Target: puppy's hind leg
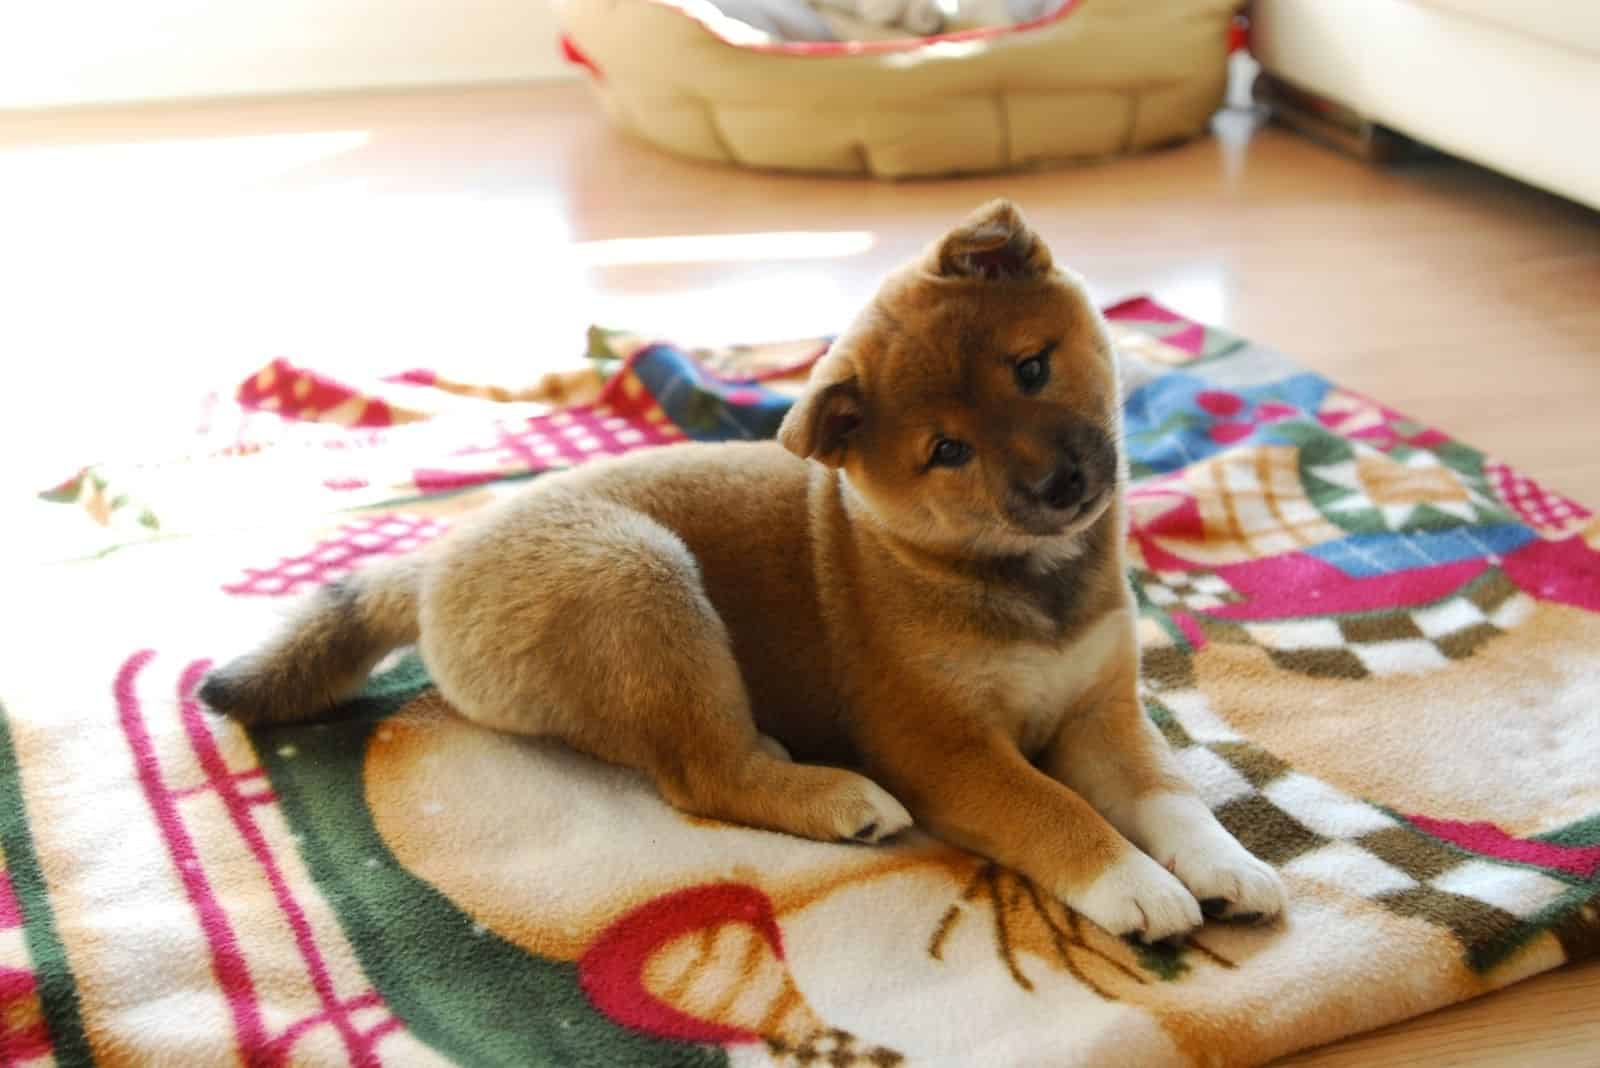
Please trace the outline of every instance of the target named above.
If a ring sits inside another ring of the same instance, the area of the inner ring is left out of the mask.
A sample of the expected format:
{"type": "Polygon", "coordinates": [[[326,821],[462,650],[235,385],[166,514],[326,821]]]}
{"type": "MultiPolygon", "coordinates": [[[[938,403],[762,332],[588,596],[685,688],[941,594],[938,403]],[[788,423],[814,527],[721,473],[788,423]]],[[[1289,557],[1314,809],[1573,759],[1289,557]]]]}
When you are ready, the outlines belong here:
{"type": "Polygon", "coordinates": [[[517,546],[517,566],[497,567],[495,589],[480,596],[471,573],[452,580],[447,561],[440,588],[454,591],[426,613],[422,649],[442,692],[467,718],[498,729],[559,738],[579,751],[644,772],[670,804],[693,815],[828,841],[876,842],[910,826],[910,815],[889,793],[862,775],[838,768],[793,763],[778,743],[758,733],[725,626],[707,597],[695,560],[677,536],[641,514],[599,502],[585,502],[566,511],[547,510],[538,547],[517,546]],[[456,608],[474,625],[461,625],[451,618],[456,608]]]}
{"type": "Polygon", "coordinates": [[[636,650],[648,650],[637,667],[612,675],[613,707],[627,709],[626,725],[589,717],[566,737],[569,743],[604,759],[633,766],[648,774],[669,804],[693,815],[790,833],[811,839],[876,842],[908,827],[912,819],[903,807],[881,787],[854,771],[792,762],[779,742],[757,733],[744,686],[720,621],[702,596],[657,599],[628,621],[611,623],[638,632],[628,643],[636,650]]]}
{"type": "Polygon", "coordinates": [[[693,815],[779,831],[822,841],[878,842],[910,826],[911,817],[899,802],[870,779],[849,770],[793,762],[774,752],[782,748],[772,740],[756,734],[747,709],[724,711],[709,703],[696,711],[680,733],[658,738],[641,766],[670,804],[693,815]]]}

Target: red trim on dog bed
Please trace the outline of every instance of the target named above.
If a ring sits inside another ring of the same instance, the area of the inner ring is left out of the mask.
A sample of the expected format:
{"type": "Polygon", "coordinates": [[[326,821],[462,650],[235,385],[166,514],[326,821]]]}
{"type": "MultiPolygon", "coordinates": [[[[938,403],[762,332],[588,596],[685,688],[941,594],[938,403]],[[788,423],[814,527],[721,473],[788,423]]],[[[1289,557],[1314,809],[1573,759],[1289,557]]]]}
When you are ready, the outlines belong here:
{"type": "Polygon", "coordinates": [[[559,41],[563,56],[567,62],[585,68],[597,80],[603,80],[603,76],[599,68],[590,57],[579,48],[568,34],[563,33],[560,37],[559,41]]]}

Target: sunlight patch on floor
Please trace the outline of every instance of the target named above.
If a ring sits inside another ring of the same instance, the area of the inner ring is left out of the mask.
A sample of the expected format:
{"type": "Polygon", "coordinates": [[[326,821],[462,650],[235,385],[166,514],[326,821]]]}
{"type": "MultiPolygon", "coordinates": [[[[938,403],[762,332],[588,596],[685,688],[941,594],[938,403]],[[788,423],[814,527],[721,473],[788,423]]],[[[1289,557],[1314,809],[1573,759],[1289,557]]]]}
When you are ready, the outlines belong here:
{"type": "Polygon", "coordinates": [[[70,195],[94,186],[118,198],[200,189],[210,192],[279,177],[301,168],[364,147],[372,137],[367,130],[342,130],[249,136],[193,138],[109,144],[54,146],[0,151],[0,195],[70,195]]]}
{"type": "Polygon", "coordinates": [[[600,267],[632,265],[731,262],[772,262],[845,258],[866,253],[876,245],[875,235],[861,231],[833,232],[766,232],[708,235],[668,236],[583,242],[573,248],[575,261],[585,266],[600,267]]]}

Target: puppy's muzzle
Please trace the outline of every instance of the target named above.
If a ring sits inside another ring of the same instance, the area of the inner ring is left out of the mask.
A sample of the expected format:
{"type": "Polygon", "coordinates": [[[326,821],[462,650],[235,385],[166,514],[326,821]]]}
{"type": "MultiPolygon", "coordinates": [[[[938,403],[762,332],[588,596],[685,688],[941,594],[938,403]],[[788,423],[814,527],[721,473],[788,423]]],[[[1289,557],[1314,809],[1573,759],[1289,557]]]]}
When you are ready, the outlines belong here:
{"type": "Polygon", "coordinates": [[[1020,484],[1016,488],[1019,497],[1035,508],[1061,512],[1074,508],[1084,500],[1088,491],[1088,479],[1082,464],[1072,455],[1068,454],[1061,457],[1052,471],[1043,479],[1031,484],[1020,484]]]}

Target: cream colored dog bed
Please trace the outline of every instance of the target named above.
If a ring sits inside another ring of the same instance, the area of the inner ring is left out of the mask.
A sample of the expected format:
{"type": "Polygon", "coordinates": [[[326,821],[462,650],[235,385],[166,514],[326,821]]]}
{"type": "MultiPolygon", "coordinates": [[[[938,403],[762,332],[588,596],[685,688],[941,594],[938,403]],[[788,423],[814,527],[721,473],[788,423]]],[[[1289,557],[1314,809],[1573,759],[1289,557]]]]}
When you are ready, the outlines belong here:
{"type": "Polygon", "coordinates": [[[761,168],[898,177],[989,171],[1120,154],[1200,134],[1223,96],[1230,22],[1238,0],[1068,0],[1051,15],[1023,25],[972,30],[923,39],[782,43],[725,16],[703,0],[566,0],[558,7],[570,57],[586,66],[605,110],[621,128],[681,156],[761,168]]]}

